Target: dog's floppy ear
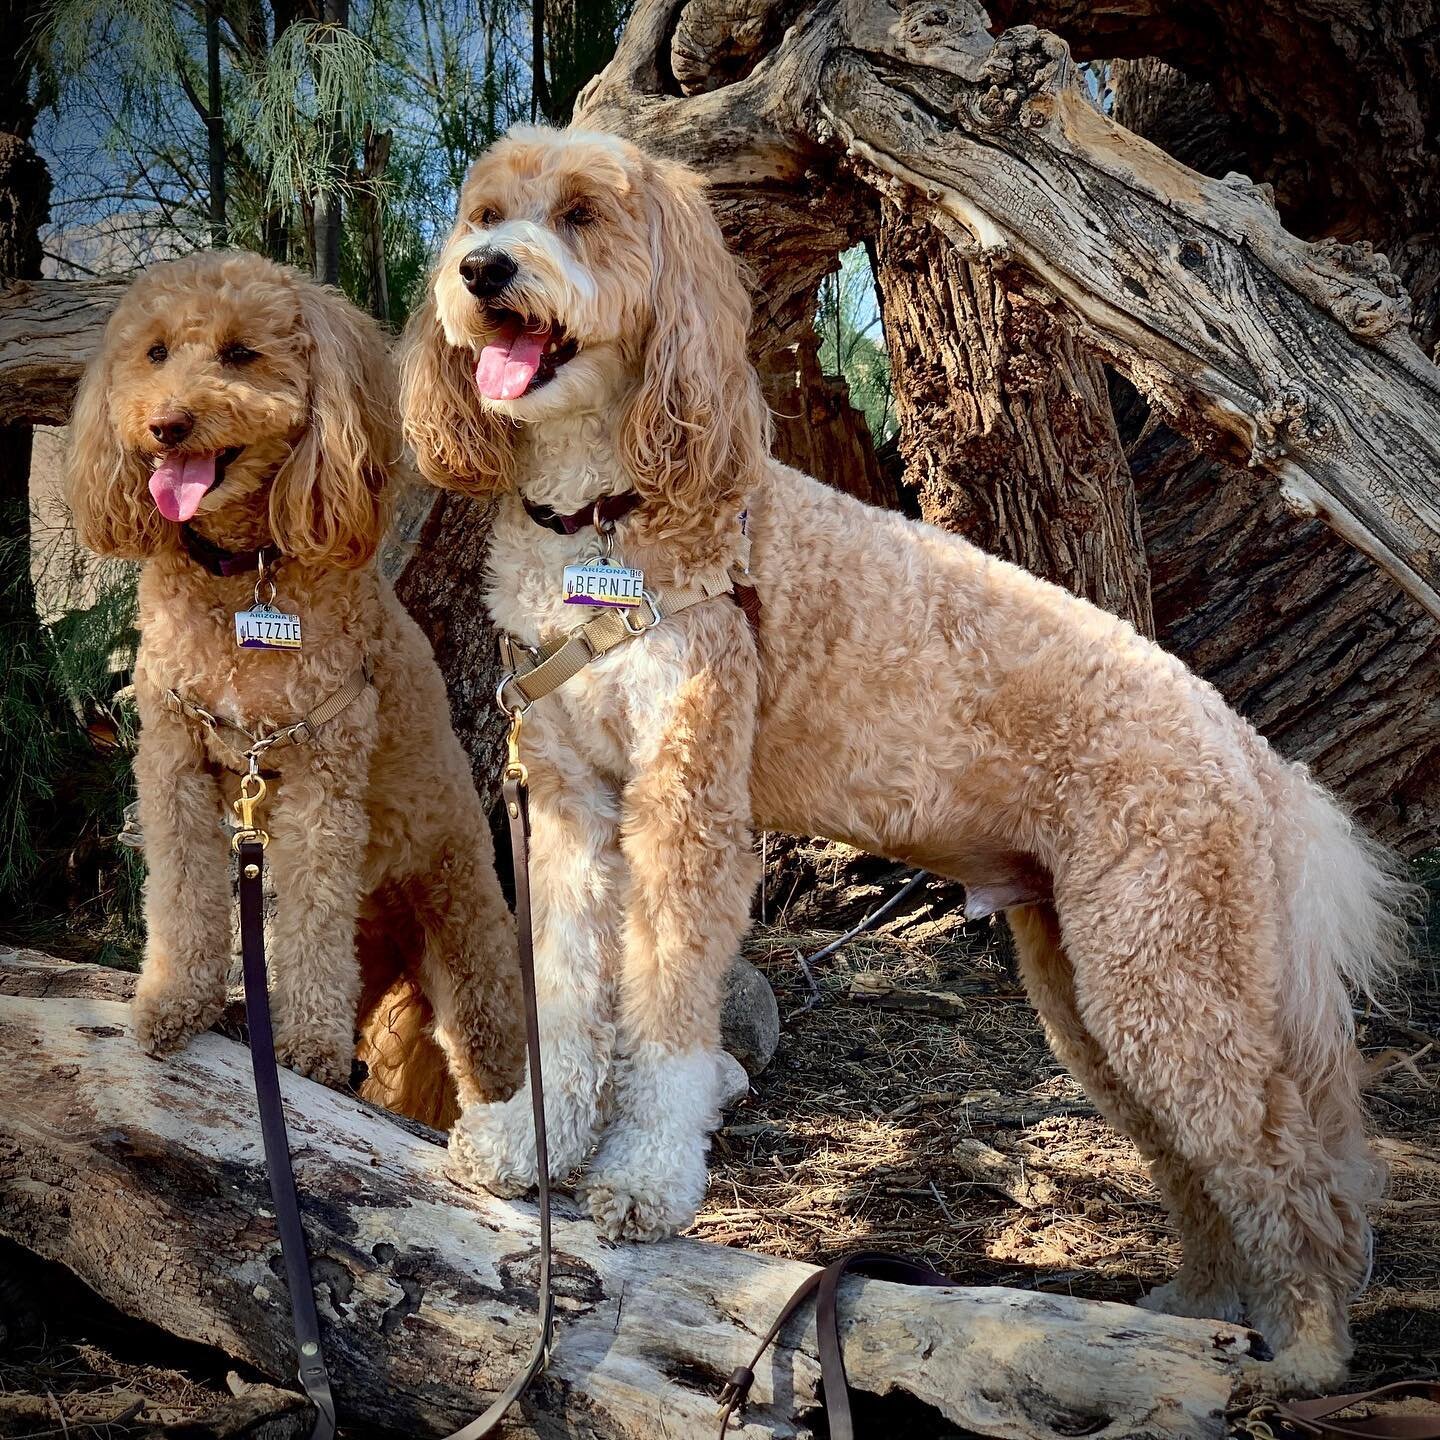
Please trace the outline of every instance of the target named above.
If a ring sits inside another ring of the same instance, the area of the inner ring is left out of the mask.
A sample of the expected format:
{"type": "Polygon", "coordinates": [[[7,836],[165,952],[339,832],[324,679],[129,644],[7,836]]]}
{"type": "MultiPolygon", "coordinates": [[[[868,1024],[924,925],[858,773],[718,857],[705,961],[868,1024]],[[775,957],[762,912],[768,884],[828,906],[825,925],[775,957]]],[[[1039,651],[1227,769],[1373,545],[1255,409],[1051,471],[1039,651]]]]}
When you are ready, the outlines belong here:
{"type": "Polygon", "coordinates": [[[148,492],[148,476],[143,457],[126,450],[113,423],[108,398],[110,383],[110,351],[117,324],[112,319],[99,350],[87,363],[69,421],[66,487],[79,541],[95,553],[138,560],[148,558],[173,544],[175,530],[161,516],[148,492]]]}
{"type": "Polygon", "coordinates": [[[383,536],[387,515],[390,471],[401,451],[393,372],[383,336],[377,325],[333,289],[297,278],[301,323],[308,345],[309,413],[307,427],[276,477],[270,493],[270,529],[282,552],[324,564],[353,569],[371,559],[383,536]]]}
{"type": "Polygon", "coordinates": [[[653,327],[645,342],[643,378],[624,418],[621,434],[622,454],[637,488],[658,514],[657,527],[669,534],[719,519],[732,523],[732,511],[760,478],[770,451],[769,417],[746,346],[751,306],[738,269],[704,196],[702,178],[679,164],[654,159],[647,161],[647,205],[653,270],[653,327]]]}
{"type": "Polygon", "coordinates": [[[409,320],[402,345],[401,372],[401,401],[405,438],[413,448],[420,471],[430,483],[482,499],[511,486],[514,423],[485,409],[473,382],[473,358],[467,350],[449,344],[438,317],[432,289],[409,320]]]}

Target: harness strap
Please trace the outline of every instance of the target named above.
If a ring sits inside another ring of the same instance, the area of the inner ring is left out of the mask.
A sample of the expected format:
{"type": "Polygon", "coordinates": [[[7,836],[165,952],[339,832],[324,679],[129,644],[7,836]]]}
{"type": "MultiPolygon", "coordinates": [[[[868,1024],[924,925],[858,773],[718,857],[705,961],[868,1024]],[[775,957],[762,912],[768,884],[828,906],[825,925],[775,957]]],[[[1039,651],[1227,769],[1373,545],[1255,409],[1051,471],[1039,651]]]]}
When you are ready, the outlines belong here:
{"type": "Polygon", "coordinates": [[[560,688],[597,658],[631,638],[643,634],[669,616],[716,597],[733,593],[733,583],[728,577],[719,584],[694,583],[684,588],[646,592],[643,604],[634,609],[649,612],[637,621],[629,609],[607,609],[573,630],[533,650],[518,645],[503,637],[502,658],[509,672],[499,687],[502,708],[509,708],[515,691],[527,706],[560,688]]]}
{"type": "Polygon", "coordinates": [[[737,1368],[722,1391],[718,1440],[725,1440],[734,1411],[746,1399],[755,1379],[754,1370],[783,1327],[813,1296],[816,1302],[817,1342],[830,1440],[854,1440],[855,1435],[839,1332],[838,1299],[840,1282],[848,1272],[913,1285],[948,1286],[957,1282],[925,1265],[883,1252],[857,1252],[811,1274],[793,1293],[762,1340],[749,1365],[737,1368]]]}
{"type": "Polygon", "coordinates": [[[321,727],[335,718],[364,694],[374,679],[368,657],[346,684],[333,692],[294,724],[258,734],[252,734],[237,724],[218,718],[196,702],[188,699],[172,688],[164,692],[165,706],[171,712],[199,722],[224,745],[242,755],[254,750],[261,751],[310,741],[321,727]]]}
{"type": "Polygon", "coordinates": [[[241,838],[238,846],[240,923],[245,997],[251,1057],[267,1171],[291,1303],[293,1328],[299,1361],[299,1380],[317,1412],[310,1440],[333,1440],[336,1430],[335,1402],[323,1353],[306,1243],[300,1215],[282,1102],[270,1014],[264,943],[263,904],[263,847],[258,838],[241,838]]]}

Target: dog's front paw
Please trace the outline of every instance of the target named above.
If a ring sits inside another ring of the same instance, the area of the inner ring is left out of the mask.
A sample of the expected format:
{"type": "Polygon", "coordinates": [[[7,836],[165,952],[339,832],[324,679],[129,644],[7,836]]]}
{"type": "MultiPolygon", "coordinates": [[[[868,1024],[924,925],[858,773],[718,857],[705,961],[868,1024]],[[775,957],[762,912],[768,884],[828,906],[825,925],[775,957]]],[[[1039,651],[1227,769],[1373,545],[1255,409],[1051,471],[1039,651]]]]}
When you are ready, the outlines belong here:
{"type": "Polygon", "coordinates": [[[451,1176],[468,1189],[483,1189],[501,1198],[515,1198],[537,1184],[537,1167],[528,1089],[506,1102],[473,1104],[464,1110],[450,1132],[448,1169],[451,1176]]]}
{"type": "Polygon", "coordinates": [[[194,1038],[209,1029],[220,1017],[224,1008],[224,991],[217,997],[204,995],[189,985],[149,981],[142,975],[131,1006],[132,1020],[137,1040],[143,1050],[155,1057],[160,1058],[179,1052],[194,1038]]]}
{"type": "Polygon", "coordinates": [[[705,1137],[689,1137],[679,1142],[668,1141],[629,1125],[607,1135],[581,1186],[599,1231],[608,1238],[655,1241],[687,1228],[694,1220],[706,1190],[705,1137]]]}
{"type": "Polygon", "coordinates": [[[326,1037],[278,1034],[276,1039],[275,1054],[280,1064],[331,1088],[345,1090],[349,1088],[355,1049],[353,1040],[347,1031],[326,1037]]]}

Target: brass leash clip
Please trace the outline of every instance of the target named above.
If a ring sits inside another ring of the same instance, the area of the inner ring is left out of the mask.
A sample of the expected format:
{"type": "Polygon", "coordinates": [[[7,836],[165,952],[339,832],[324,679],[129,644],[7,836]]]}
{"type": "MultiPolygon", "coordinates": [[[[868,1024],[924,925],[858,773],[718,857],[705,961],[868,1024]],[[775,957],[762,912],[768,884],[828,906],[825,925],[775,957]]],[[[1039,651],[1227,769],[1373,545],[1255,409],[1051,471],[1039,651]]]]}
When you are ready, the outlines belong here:
{"type": "Polygon", "coordinates": [[[507,756],[503,774],[504,780],[516,780],[522,785],[528,783],[528,770],[521,758],[520,745],[520,738],[525,708],[517,707],[509,711],[510,724],[507,736],[507,756]]]}
{"type": "Polygon", "coordinates": [[[258,751],[252,751],[247,756],[249,769],[241,779],[239,799],[232,803],[232,807],[239,820],[239,827],[232,837],[232,851],[238,855],[241,845],[248,841],[258,842],[262,849],[268,845],[268,834],[255,823],[255,812],[267,795],[267,783],[258,770],[258,751]]]}

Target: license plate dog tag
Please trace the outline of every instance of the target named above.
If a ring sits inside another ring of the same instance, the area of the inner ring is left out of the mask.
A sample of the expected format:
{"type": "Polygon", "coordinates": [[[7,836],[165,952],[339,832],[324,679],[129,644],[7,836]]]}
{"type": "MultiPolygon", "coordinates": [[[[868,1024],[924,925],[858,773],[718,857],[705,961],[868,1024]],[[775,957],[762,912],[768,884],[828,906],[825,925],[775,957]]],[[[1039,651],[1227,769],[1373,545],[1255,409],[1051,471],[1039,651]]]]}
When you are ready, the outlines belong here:
{"type": "Polygon", "coordinates": [[[644,604],[644,572],[640,569],[619,565],[600,556],[578,564],[566,565],[563,574],[564,604],[608,608],[630,608],[644,604]]]}
{"type": "Polygon", "coordinates": [[[265,603],[257,603],[252,609],[235,613],[236,643],[241,648],[280,650],[300,649],[302,645],[301,620],[299,615],[287,614],[265,603]]]}

